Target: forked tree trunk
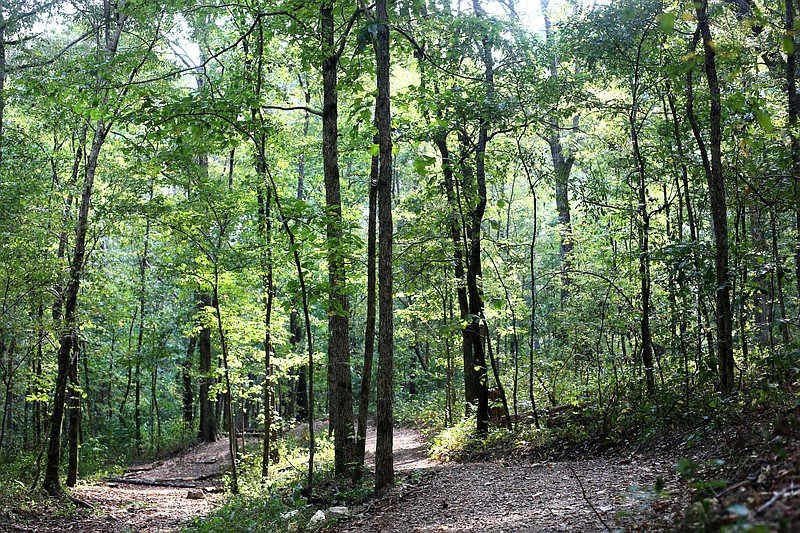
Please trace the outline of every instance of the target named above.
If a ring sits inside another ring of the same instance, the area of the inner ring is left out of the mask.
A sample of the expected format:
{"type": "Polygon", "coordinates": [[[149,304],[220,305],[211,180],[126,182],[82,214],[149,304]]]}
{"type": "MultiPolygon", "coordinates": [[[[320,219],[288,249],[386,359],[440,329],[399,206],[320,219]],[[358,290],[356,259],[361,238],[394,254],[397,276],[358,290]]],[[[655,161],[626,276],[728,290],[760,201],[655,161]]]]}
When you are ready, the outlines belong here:
{"type": "Polygon", "coordinates": [[[72,360],[72,352],[78,333],[77,303],[86,256],[86,243],[89,226],[89,214],[96,170],[100,153],[110,128],[103,120],[99,120],[96,124],[94,137],[91,150],[86,159],[80,205],[75,230],[75,243],[70,265],[68,282],[64,296],[64,323],[60,327],[57,358],[57,373],[55,386],[45,473],[43,487],[50,495],[58,495],[62,493],[59,475],[59,469],[61,457],[61,442],[68,377],[72,360]]]}

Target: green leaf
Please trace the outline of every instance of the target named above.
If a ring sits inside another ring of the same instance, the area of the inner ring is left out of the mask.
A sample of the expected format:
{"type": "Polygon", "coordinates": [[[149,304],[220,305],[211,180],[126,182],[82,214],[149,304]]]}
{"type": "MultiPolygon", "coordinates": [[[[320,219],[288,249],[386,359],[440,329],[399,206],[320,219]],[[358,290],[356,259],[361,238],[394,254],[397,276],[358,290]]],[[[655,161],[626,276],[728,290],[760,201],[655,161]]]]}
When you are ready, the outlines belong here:
{"type": "Polygon", "coordinates": [[[378,156],[380,153],[380,146],[377,144],[372,144],[369,149],[368,151],[370,156],[378,156]]]}
{"type": "Polygon", "coordinates": [[[682,477],[687,478],[691,478],[696,474],[699,467],[698,463],[690,459],[686,458],[680,458],[676,466],[676,470],[682,477]]]}
{"type": "Polygon", "coordinates": [[[774,130],[774,126],[771,119],[770,115],[763,110],[759,110],[756,114],[756,120],[761,128],[766,132],[770,133],[774,130]]]}
{"type": "Polygon", "coordinates": [[[422,156],[414,160],[413,165],[414,171],[423,176],[427,175],[427,167],[434,163],[434,158],[426,156],[422,156]]]}
{"type": "Polygon", "coordinates": [[[675,23],[677,17],[677,13],[673,12],[668,12],[660,14],[656,17],[659,22],[661,31],[668,34],[673,32],[675,23]]]}
{"type": "Polygon", "coordinates": [[[795,43],[793,35],[785,34],[782,39],[782,48],[784,52],[788,55],[795,55],[795,43]]]}

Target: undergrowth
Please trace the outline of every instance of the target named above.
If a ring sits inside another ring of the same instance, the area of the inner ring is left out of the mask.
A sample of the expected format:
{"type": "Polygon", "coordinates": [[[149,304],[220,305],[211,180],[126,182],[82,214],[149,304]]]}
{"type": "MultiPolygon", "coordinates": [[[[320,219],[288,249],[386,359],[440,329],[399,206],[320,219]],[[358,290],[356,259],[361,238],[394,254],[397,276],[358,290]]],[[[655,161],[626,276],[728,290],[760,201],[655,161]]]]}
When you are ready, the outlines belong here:
{"type": "MultiPolygon", "coordinates": [[[[307,485],[307,443],[302,435],[298,437],[290,433],[280,441],[279,460],[271,466],[268,480],[261,477],[261,450],[254,446],[253,452],[244,455],[239,464],[239,494],[228,496],[222,506],[206,516],[197,518],[190,523],[184,532],[221,533],[242,533],[256,531],[282,532],[302,530],[317,511],[335,506],[350,507],[361,502],[371,493],[372,479],[366,475],[361,483],[354,485],[348,481],[336,478],[333,474],[333,445],[324,433],[318,437],[315,458],[314,483],[310,496],[307,485]]],[[[328,520],[328,525],[336,520],[328,520]]]]}

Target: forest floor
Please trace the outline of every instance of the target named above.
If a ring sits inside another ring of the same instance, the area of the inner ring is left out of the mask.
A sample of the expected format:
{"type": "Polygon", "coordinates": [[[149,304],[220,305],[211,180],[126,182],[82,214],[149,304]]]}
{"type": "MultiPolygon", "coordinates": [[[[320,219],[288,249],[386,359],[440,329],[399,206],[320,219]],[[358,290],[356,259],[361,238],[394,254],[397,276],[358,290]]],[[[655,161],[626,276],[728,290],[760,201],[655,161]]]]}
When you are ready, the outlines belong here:
{"type": "MultiPolygon", "coordinates": [[[[425,464],[416,481],[402,483],[413,463],[398,461],[400,484],[383,497],[370,501],[354,518],[329,530],[336,533],[377,532],[428,533],[447,531],[497,533],[501,532],[700,531],[800,532],[800,400],[770,407],[731,409],[728,417],[699,417],[698,426],[663,433],[637,445],[591,438],[581,442],[565,438],[553,440],[544,448],[518,442],[498,445],[457,463],[425,464]]],[[[794,398],[800,397],[800,383],[793,384],[794,398]]]]}
{"type": "MultiPolygon", "coordinates": [[[[444,463],[425,467],[422,482],[399,485],[382,498],[375,500],[355,519],[339,525],[330,531],[340,533],[371,532],[392,532],[413,533],[451,531],[476,532],[540,532],[573,531],[588,532],[621,529],[628,531],[662,530],[677,520],[676,515],[684,503],[685,484],[673,469],[677,458],[671,450],[660,450],[654,453],[560,461],[531,462],[519,457],[508,461],[493,460],[461,463],[444,463]],[[666,482],[663,491],[657,494],[654,488],[659,476],[666,482]]],[[[412,464],[399,462],[395,465],[403,479],[403,470],[412,464]]]]}
{"type": "MultiPolygon", "coordinates": [[[[427,458],[427,446],[420,432],[412,428],[395,428],[394,445],[398,485],[386,493],[356,506],[350,519],[321,532],[391,532],[414,533],[448,531],[480,532],[635,531],[716,531],[725,526],[732,531],[800,531],[800,410],[795,405],[772,418],[738,420],[736,425],[721,426],[713,430],[664,437],[650,444],[609,449],[590,443],[550,447],[556,458],[546,459],[536,447],[517,447],[516,452],[477,456],[460,462],[437,463],[427,458]],[[683,463],[682,469],[689,479],[679,475],[675,467],[683,463]],[[747,529],[754,524],[762,525],[762,529],[747,529]]],[[[121,478],[77,486],[71,494],[94,507],[65,515],[42,509],[12,523],[0,521],[0,531],[35,533],[75,532],[79,533],[174,532],[222,503],[222,474],[228,462],[227,441],[198,445],[168,459],[132,468],[121,478]],[[169,487],[153,486],[138,483],[181,485],[169,487]]],[[[373,430],[368,435],[368,463],[373,459],[375,438],[373,430]]]]}
{"type": "Polygon", "coordinates": [[[205,515],[224,498],[221,485],[223,472],[229,463],[228,442],[223,438],[215,442],[196,445],[166,459],[131,467],[121,478],[112,478],[108,481],[78,485],[69,492],[75,498],[92,506],[92,509],[82,509],[67,516],[62,513],[39,512],[12,525],[0,523],[0,532],[50,533],[71,532],[77,533],[170,532],[175,531],[192,518],[205,515]]]}

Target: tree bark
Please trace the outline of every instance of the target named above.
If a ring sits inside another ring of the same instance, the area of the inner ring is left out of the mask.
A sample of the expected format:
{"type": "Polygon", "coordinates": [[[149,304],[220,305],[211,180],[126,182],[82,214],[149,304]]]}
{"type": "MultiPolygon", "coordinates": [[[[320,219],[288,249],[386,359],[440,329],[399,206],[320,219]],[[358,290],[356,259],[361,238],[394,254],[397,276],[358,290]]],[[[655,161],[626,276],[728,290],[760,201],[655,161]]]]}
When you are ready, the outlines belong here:
{"type": "Polygon", "coordinates": [[[334,431],[334,467],[337,475],[352,476],[355,449],[354,442],[353,413],[349,333],[349,303],[346,293],[346,282],[345,245],[343,239],[343,226],[338,155],[338,83],[337,79],[338,57],[334,41],[333,1],[320,7],[322,39],[324,57],[322,65],[323,91],[322,129],[323,151],[323,166],[325,185],[327,222],[326,227],[329,280],[328,322],[329,330],[328,357],[328,375],[331,423],[334,431]]]}
{"type": "MultiPolygon", "coordinates": [[[[654,357],[652,336],[650,322],[651,291],[650,256],[649,246],[651,214],[648,209],[648,198],[646,168],[644,156],[641,149],[639,135],[639,122],[640,64],[638,60],[641,54],[637,53],[637,62],[633,65],[634,73],[632,77],[631,98],[631,106],[629,114],[629,126],[634,159],[638,178],[638,207],[639,273],[641,302],[640,329],[642,337],[642,361],[644,368],[647,393],[652,397],[655,392],[654,357]]],[[[644,43],[646,35],[646,30],[639,42],[639,52],[644,43]]]]}
{"type": "Polygon", "coordinates": [[[198,309],[201,313],[200,320],[201,324],[197,340],[199,355],[199,364],[198,369],[200,377],[199,388],[199,403],[200,407],[199,438],[201,442],[214,442],[217,438],[217,425],[213,406],[210,399],[210,389],[213,384],[213,379],[211,375],[212,364],[211,347],[211,332],[207,322],[206,309],[211,306],[211,297],[206,291],[198,293],[198,309]]]}
{"type": "Polygon", "coordinates": [[[261,260],[261,267],[264,314],[264,377],[263,394],[264,416],[264,433],[262,453],[262,477],[267,478],[269,464],[277,459],[278,451],[274,427],[275,401],[274,383],[272,377],[272,348],[271,321],[274,296],[274,278],[271,246],[272,226],[271,212],[272,192],[268,185],[266,178],[266,169],[265,140],[262,135],[259,139],[257,149],[256,174],[258,178],[259,222],[259,230],[262,249],[261,260]]]}
{"type": "Polygon", "coordinates": [[[44,489],[51,495],[60,495],[63,490],[60,483],[59,475],[62,429],[68,377],[72,360],[72,350],[78,335],[77,303],[86,257],[86,243],[89,227],[89,214],[96,170],[101,149],[111,126],[101,119],[96,123],[93,143],[85,163],[84,176],[79,210],[75,228],[75,242],[70,265],[69,276],[64,298],[64,324],[59,326],[59,347],[57,355],[57,373],[53,399],[53,408],[50,424],[50,432],[47,453],[47,462],[43,484],[44,489]]]}
{"type": "MultiPolygon", "coordinates": [[[[572,237],[571,216],[569,198],[569,180],[575,160],[573,155],[565,156],[561,135],[561,129],[557,119],[550,118],[551,124],[549,130],[549,134],[546,138],[550,151],[555,180],[555,197],[558,216],[560,241],[559,248],[559,254],[561,274],[561,283],[560,304],[563,309],[570,292],[570,256],[574,247],[572,237]]],[[[548,45],[553,46],[552,26],[549,14],[549,0],[540,0],[540,6],[543,14],[545,29],[545,38],[548,45]]],[[[550,66],[550,76],[555,78],[559,72],[559,58],[554,54],[550,66]]],[[[578,117],[573,118],[573,127],[578,128],[578,117]]]]}
{"type": "Polygon", "coordinates": [[[364,351],[364,360],[359,401],[357,436],[357,455],[356,459],[360,474],[364,464],[367,422],[375,344],[376,316],[376,286],[377,210],[377,185],[379,170],[379,156],[372,156],[369,191],[367,242],[367,292],[364,351]]]}
{"type": "Polygon", "coordinates": [[[377,91],[375,120],[378,132],[380,155],[377,192],[379,236],[378,282],[379,286],[379,354],[377,380],[377,409],[376,424],[377,436],[375,460],[376,465],[375,484],[376,491],[394,484],[393,455],[393,290],[392,255],[393,237],[392,201],[392,143],[391,132],[389,22],[386,0],[376,0],[376,13],[378,21],[377,40],[375,47],[377,91]]]}
{"type": "Polygon", "coordinates": [[[314,372],[314,353],[309,306],[308,292],[305,281],[305,277],[295,237],[288,223],[282,208],[275,183],[267,169],[267,174],[274,197],[279,218],[288,237],[301,290],[301,300],[304,317],[307,352],[308,380],[308,414],[309,448],[307,481],[304,492],[308,497],[312,491],[314,480],[314,464],[316,449],[314,422],[314,390],[313,386],[314,372]]]}
{"type": "Polygon", "coordinates": [[[222,360],[226,393],[224,400],[228,434],[230,460],[231,464],[230,479],[230,489],[233,494],[237,494],[239,490],[238,484],[236,430],[233,420],[233,394],[228,353],[227,336],[223,323],[220,306],[219,291],[219,265],[215,261],[214,268],[214,278],[212,290],[212,305],[214,309],[217,327],[222,354],[222,360]]]}
{"type": "Polygon", "coordinates": [[[74,345],[72,350],[73,354],[69,374],[70,389],[69,396],[69,427],[68,440],[69,444],[68,451],[68,466],[66,483],[68,487],[75,487],[78,478],[79,456],[81,427],[82,417],[81,394],[78,369],[81,356],[80,342],[76,336],[74,345]]]}
{"type": "Polygon", "coordinates": [[[732,393],[735,385],[734,372],[734,358],[732,338],[732,311],[730,297],[730,284],[728,268],[729,249],[728,242],[728,228],[725,185],[721,157],[721,103],[720,88],[716,70],[715,51],[709,24],[707,9],[707,0],[697,3],[697,12],[698,26],[703,42],[705,61],[705,70],[710,96],[710,149],[711,153],[710,170],[706,175],[710,199],[714,233],[716,282],[715,299],[716,303],[717,347],[719,362],[720,391],[725,397],[732,393]]]}
{"type": "Polygon", "coordinates": [[[183,413],[183,422],[190,425],[194,418],[194,394],[192,380],[192,363],[197,341],[196,336],[192,335],[189,339],[186,356],[182,364],[182,377],[183,393],[182,397],[183,413]]]}
{"type": "Polygon", "coordinates": [[[796,30],[796,14],[794,0],[785,0],[785,33],[783,39],[789,39],[791,44],[788,48],[786,65],[788,128],[790,142],[790,155],[791,159],[790,166],[793,190],[795,201],[794,205],[796,237],[794,260],[795,266],[796,288],[800,299],[800,173],[797,169],[800,165],[800,145],[797,134],[797,122],[800,115],[800,100],[797,93],[797,42],[795,38],[796,30]]]}
{"type": "MultiPolygon", "coordinates": [[[[448,225],[453,246],[453,262],[454,276],[457,281],[456,293],[459,306],[459,319],[464,320],[469,314],[469,304],[465,279],[465,262],[463,245],[464,241],[462,232],[461,215],[458,208],[453,169],[453,162],[445,135],[442,131],[434,136],[433,141],[439,151],[442,162],[443,183],[448,206],[448,225]]],[[[462,356],[464,372],[465,414],[469,415],[473,407],[477,405],[478,389],[477,373],[473,370],[475,365],[471,339],[466,329],[462,327],[462,356]]]]}
{"type": "MultiPolygon", "coordinates": [[[[148,266],[149,241],[151,225],[149,218],[146,223],[142,255],[139,266],[139,281],[138,310],[139,320],[137,342],[135,377],[135,437],[137,454],[141,455],[143,451],[142,441],[141,408],[141,367],[144,359],[143,350],[143,345],[145,325],[146,307],[146,294],[147,290],[146,279],[146,274],[148,266]]],[[[149,197],[152,199],[153,189],[151,182],[149,197]]]]}
{"type": "MultiPolygon", "coordinates": [[[[488,110],[484,109],[479,120],[478,142],[475,147],[475,204],[469,212],[469,222],[467,226],[467,237],[469,244],[469,258],[467,264],[467,289],[469,300],[469,317],[466,328],[471,338],[477,383],[477,398],[476,429],[479,434],[487,432],[489,420],[488,399],[488,370],[482,333],[485,321],[483,303],[481,253],[481,225],[487,202],[487,195],[485,161],[488,138],[488,110]]],[[[486,92],[486,105],[491,107],[495,92],[492,47],[488,32],[482,36],[481,43],[484,67],[484,85],[486,92]]],[[[477,17],[484,18],[486,14],[480,4],[480,0],[473,0],[473,9],[477,17]]],[[[470,178],[465,172],[465,180],[470,178]]]]}

